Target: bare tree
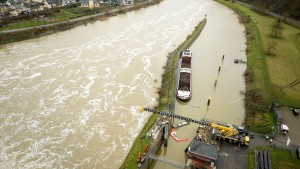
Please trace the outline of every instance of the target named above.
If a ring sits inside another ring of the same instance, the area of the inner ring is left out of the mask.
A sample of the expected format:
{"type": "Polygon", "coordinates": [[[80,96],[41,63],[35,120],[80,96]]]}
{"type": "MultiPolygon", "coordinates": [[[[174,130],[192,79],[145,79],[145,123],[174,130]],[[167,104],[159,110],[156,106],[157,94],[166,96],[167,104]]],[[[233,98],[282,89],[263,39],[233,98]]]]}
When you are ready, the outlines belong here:
{"type": "Polygon", "coordinates": [[[265,50],[266,54],[271,54],[272,50],[276,49],[276,43],[271,41],[267,42],[267,43],[265,47],[265,50]]]}
{"type": "Polygon", "coordinates": [[[282,21],[279,19],[277,20],[272,24],[271,29],[271,35],[270,33],[271,36],[276,38],[280,36],[282,34],[281,29],[282,31],[282,21]]]}

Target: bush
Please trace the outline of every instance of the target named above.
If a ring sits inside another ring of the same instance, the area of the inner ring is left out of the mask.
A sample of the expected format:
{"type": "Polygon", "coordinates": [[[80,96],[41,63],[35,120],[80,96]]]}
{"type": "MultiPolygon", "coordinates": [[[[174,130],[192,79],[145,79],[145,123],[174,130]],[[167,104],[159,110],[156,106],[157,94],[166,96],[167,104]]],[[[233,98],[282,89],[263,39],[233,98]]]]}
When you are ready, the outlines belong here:
{"type": "Polygon", "coordinates": [[[57,6],[56,8],[51,9],[55,12],[60,12],[60,10],[57,6]]]}

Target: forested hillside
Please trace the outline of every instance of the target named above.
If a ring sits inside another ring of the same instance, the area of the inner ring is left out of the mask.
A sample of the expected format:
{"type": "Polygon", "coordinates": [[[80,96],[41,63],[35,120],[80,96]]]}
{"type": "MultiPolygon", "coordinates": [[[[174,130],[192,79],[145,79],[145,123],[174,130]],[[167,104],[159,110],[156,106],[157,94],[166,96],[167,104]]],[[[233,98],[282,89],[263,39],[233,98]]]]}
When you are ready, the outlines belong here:
{"type": "Polygon", "coordinates": [[[240,0],[240,1],[255,5],[266,9],[272,12],[283,15],[284,16],[300,20],[300,0],[240,0]]]}

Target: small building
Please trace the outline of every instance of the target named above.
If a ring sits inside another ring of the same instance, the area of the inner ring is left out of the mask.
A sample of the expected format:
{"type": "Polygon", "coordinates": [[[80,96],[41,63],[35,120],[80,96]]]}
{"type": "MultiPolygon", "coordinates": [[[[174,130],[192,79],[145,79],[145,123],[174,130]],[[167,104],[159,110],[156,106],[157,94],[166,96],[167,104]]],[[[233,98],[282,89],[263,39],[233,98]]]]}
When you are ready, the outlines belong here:
{"type": "Polygon", "coordinates": [[[111,0],[111,4],[116,5],[122,5],[123,0],[111,0]]]}
{"type": "Polygon", "coordinates": [[[100,6],[100,2],[97,0],[81,0],[81,6],[84,7],[99,7],[100,6]]]}
{"type": "Polygon", "coordinates": [[[187,165],[191,166],[193,168],[200,168],[211,169],[215,168],[217,163],[218,147],[214,145],[201,142],[195,139],[193,139],[190,145],[187,150],[187,156],[188,158],[187,165]]]}
{"type": "Polygon", "coordinates": [[[61,1],[57,0],[48,0],[46,1],[52,8],[61,6],[61,1]]]}
{"type": "Polygon", "coordinates": [[[123,5],[133,5],[134,4],[134,0],[123,0],[123,5]]]}
{"type": "Polygon", "coordinates": [[[33,1],[29,3],[24,4],[30,9],[30,13],[39,11],[43,11],[44,9],[44,3],[34,2],[33,1]]]}
{"type": "Polygon", "coordinates": [[[9,12],[9,10],[8,5],[7,5],[3,3],[1,3],[0,6],[0,16],[4,16],[8,14],[9,12]]]}

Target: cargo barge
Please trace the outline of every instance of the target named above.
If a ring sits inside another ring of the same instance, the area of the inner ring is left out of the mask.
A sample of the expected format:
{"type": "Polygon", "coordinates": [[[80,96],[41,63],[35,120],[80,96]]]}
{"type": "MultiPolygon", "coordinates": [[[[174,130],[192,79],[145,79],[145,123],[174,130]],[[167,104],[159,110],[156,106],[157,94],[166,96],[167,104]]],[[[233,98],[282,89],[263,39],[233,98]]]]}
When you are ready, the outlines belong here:
{"type": "Polygon", "coordinates": [[[182,51],[180,55],[178,67],[178,74],[176,91],[176,95],[179,100],[183,101],[187,101],[191,99],[192,95],[192,61],[192,54],[191,50],[187,49],[186,49],[182,51]]]}

